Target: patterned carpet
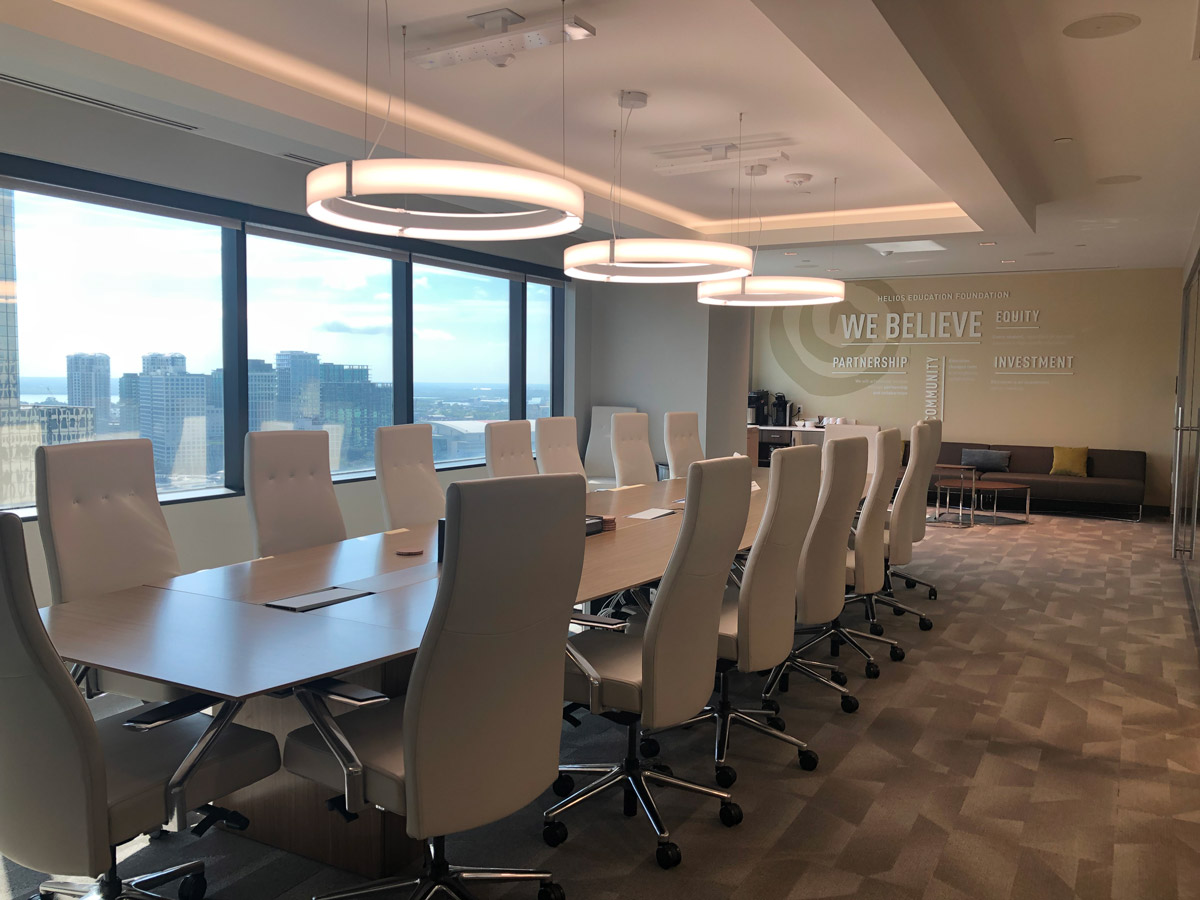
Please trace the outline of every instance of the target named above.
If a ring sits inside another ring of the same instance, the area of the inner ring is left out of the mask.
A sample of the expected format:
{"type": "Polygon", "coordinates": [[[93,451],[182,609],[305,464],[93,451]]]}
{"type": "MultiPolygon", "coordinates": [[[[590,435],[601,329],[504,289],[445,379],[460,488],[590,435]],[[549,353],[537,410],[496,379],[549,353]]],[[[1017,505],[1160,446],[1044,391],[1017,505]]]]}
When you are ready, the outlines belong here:
{"type": "MultiPolygon", "coordinates": [[[[899,664],[880,654],[882,678],[867,682],[856,659],[842,652],[861,710],[844,715],[832,693],[795,681],[781,700],[789,731],[809,741],[822,758],[816,772],[801,772],[789,747],[748,732],[736,731],[730,760],[741,774],[733,790],[746,815],[743,824],[730,830],[718,823],[716,804],[692,795],[660,792],[661,810],[683,852],[683,866],[665,873],[653,861],[654,838],[643,818],[624,819],[619,794],[581,806],[564,816],[572,837],[554,851],[541,843],[539,805],[449,842],[451,861],[551,867],[573,900],[656,898],[922,898],[928,900],[1023,898],[1200,898],[1200,659],[1180,567],[1169,558],[1169,525],[1036,516],[1032,525],[930,529],[910,570],[937,583],[940,599],[929,604],[920,590],[899,592],[935,618],[935,630],[921,633],[912,618],[883,617],[889,635],[904,641],[909,656],[899,664]]],[[[205,857],[213,900],[293,900],[355,882],[355,878],[231,835],[213,833],[201,840],[182,835],[126,848],[129,870],[143,871],[184,858],[205,857]]],[[[582,729],[564,729],[564,755],[574,761],[615,759],[624,747],[621,733],[603,720],[587,717],[582,729]]],[[[709,779],[711,731],[697,729],[662,737],[663,757],[679,775],[709,779]]],[[[26,897],[36,888],[36,874],[5,863],[8,897],[26,897]]],[[[735,687],[754,706],[756,679],[740,679],[735,687]]],[[[527,888],[485,894],[491,897],[533,897],[527,888]]]]}

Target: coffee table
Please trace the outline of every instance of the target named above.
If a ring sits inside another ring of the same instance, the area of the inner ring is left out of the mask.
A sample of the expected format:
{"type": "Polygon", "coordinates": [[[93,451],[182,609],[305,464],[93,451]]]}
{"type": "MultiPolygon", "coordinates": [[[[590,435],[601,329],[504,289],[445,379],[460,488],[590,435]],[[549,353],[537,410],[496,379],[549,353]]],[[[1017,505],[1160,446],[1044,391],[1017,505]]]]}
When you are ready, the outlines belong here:
{"type": "MultiPolygon", "coordinates": [[[[1025,504],[1025,516],[1024,523],[1028,524],[1030,520],[1030,509],[1031,485],[998,481],[984,480],[975,482],[975,491],[979,494],[990,490],[993,494],[993,501],[992,524],[1000,524],[997,510],[998,500],[998,494],[1002,491],[1015,491],[1022,490],[1026,491],[1025,504]]],[[[1010,519],[1009,522],[1016,521],[1010,519]]]]}
{"type": "Polygon", "coordinates": [[[971,480],[967,480],[965,471],[956,479],[944,478],[935,482],[936,493],[934,521],[939,523],[944,515],[955,515],[951,512],[950,495],[951,491],[959,491],[959,511],[957,515],[957,522],[951,523],[960,527],[969,527],[974,525],[975,505],[975,492],[979,482],[974,478],[975,470],[971,468],[971,480]],[[943,489],[946,491],[946,514],[941,513],[941,498],[943,489]],[[969,508],[966,503],[968,493],[971,498],[969,508]]]}

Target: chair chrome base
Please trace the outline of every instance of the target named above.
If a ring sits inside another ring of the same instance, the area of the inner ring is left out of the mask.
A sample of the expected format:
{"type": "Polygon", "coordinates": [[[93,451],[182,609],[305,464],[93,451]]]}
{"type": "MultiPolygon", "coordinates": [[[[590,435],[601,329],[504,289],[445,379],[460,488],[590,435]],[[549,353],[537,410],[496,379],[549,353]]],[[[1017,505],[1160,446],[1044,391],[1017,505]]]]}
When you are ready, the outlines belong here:
{"type": "Polygon", "coordinates": [[[424,871],[420,877],[411,879],[393,878],[381,880],[325,895],[314,900],[345,900],[412,889],[407,900],[425,900],[437,897],[450,897],[459,900],[478,900],[466,885],[470,883],[538,882],[540,886],[538,896],[539,900],[564,900],[565,892],[553,882],[551,872],[537,870],[458,866],[449,864],[445,859],[444,837],[436,837],[427,842],[424,871]]]}
{"type": "Polygon", "coordinates": [[[122,881],[116,874],[115,867],[95,881],[88,883],[77,883],[51,880],[41,883],[37,898],[69,897],[89,900],[174,900],[151,890],[156,887],[177,880],[190,878],[196,897],[202,897],[204,890],[203,880],[204,864],[198,860],[122,881]]]}
{"type": "Polygon", "coordinates": [[[627,816],[635,816],[639,805],[658,837],[657,861],[664,868],[672,868],[682,860],[679,848],[670,841],[670,834],[661,817],[648,783],[704,795],[721,801],[720,817],[723,824],[731,828],[742,821],[742,812],[728,792],[676,777],[665,766],[647,767],[637,754],[639,718],[628,720],[628,742],[626,759],[611,765],[595,764],[559,765],[560,778],[554,787],[560,794],[573,787],[573,774],[599,775],[596,780],[573,793],[544,812],[543,836],[549,846],[559,846],[567,837],[566,826],[556,819],[562,813],[587,800],[619,787],[624,789],[624,811],[627,816]],[[560,785],[563,781],[571,786],[560,792],[560,785]]]}
{"type": "Polygon", "coordinates": [[[715,778],[721,787],[728,788],[735,783],[737,776],[736,771],[725,763],[733,724],[739,724],[752,730],[788,744],[796,748],[800,765],[807,771],[813,771],[818,765],[818,756],[806,743],[784,732],[785,724],[778,716],[777,704],[772,704],[773,708],[755,709],[734,709],[729,697],[729,668],[722,667],[717,673],[717,691],[719,698],[717,705],[707,707],[694,717],[676,725],[665,728],[642,732],[643,738],[700,724],[713,723],[716,727],[714,753],[715,778]]]}
{"type": "Polygon", "coordinates": [[[885,577],[889,579],[893,577],[904,580],[906,585],[910,582],[914,585],[920,585],[929,589],[931,593],[929,599],[936,600],[936,586],[931,583],[911,575],[901,570],[889,567],[885,571],[885,577]]]}

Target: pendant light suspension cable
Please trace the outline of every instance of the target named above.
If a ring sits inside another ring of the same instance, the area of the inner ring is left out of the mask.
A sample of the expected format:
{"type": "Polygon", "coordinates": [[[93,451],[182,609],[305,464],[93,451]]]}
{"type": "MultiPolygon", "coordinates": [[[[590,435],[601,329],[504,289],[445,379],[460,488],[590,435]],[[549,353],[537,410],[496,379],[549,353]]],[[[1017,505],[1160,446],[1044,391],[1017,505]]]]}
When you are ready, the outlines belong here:
{"type": "MultiPolygon", "coordinates": [[[[402,66],[403,158],[373,158],[389,122],[393,99],[389,0],[384,0],[388,63],[388,100],[380,132],[369,148],[370,74],[371,0],[366,0],[367,39],[364,58],[364,158],[321,166],[308,174],[306,186],[307,211],[314,218],[342,228],[376,234],[438,240],[515,240],[556,236],[577,230],[583,223],[584,197],[582,189],[563,178],[532,170],[497,164],[407,157],[407,70],[402,66]],[[469,205],[472,200],[507,203],[516,207],[515,211],[495,212],[416,210],[410,201],[420,196],[461,198],[469,205]],[[395,207],[397,195],[403,204],[395,207]]],[[[564,62],[563,113],[563,169],[565,175],[565,66],[564,62]]],[[[402,51],[406,55],[407,26],[402,27],[402,51]]]]}

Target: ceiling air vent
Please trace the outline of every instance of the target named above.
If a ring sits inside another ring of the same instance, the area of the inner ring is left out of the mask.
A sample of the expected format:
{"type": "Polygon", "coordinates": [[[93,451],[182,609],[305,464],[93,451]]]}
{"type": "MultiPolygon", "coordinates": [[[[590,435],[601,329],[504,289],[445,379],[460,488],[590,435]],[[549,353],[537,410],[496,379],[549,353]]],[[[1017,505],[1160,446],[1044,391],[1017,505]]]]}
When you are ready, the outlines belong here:
{"type": "Polygon", "coordinates": [[[168,126],[187,131],[198,131],[199,126],[181,122],[117,104],[6,74],[0,72],[0,81],[81,103],[115,112],[145,121],[168,126]]]}
{"type": "Polygon", "coordinates": [[[315,159],[291,152],[278,154],[282,157],[313,167],[320,167],[326,165],[326,163],[315,159]]]}

